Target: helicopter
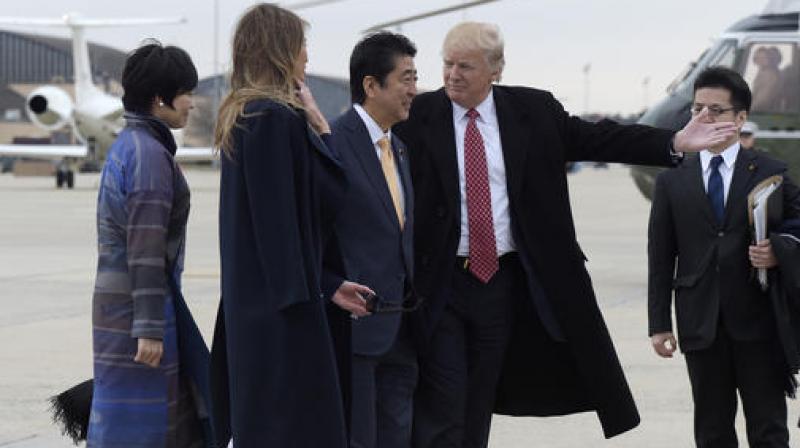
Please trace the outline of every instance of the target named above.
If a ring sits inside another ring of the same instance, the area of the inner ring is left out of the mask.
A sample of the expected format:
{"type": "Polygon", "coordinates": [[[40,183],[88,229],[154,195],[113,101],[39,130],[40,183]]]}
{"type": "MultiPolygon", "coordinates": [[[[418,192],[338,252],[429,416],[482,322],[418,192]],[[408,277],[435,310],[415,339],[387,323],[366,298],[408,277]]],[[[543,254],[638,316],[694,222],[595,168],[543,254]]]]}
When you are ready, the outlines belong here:
{"type": "MultiPolygon", "coordinates": [[[[667,89],[667,96],[651,108],[639,119],[639,123],[661,128],[679,130],[690,120],[694,81],[700,72],[711,66],[724,66],[739,72],[750,86],[753,96],[753,101],[748,120],[757,124],[756,147],[787,163],[790,177],[800,180],[800,0],[770,0],[761,14],[747,17],[734,24],[716,38],[712,46],[703,52],[699,58],[680,73],[667,89]]],[[[631,174],[637,187],[646,198],[651,199],[656,177],[662,168],[636,166],[631,168],[631,174]]]]}

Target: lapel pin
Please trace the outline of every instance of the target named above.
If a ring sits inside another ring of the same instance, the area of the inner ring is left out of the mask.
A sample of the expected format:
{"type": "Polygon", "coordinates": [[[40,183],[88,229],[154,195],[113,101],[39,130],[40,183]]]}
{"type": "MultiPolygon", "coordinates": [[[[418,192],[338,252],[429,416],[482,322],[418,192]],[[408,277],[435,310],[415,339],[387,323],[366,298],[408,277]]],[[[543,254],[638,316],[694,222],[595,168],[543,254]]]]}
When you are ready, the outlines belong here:
{"type": "Polygon", "coordinates": [[[752,172],[753,170],[754,172],[756,168],[756,164],[752,162],[750,164],[749,162],[747,169],[752,172]]]}

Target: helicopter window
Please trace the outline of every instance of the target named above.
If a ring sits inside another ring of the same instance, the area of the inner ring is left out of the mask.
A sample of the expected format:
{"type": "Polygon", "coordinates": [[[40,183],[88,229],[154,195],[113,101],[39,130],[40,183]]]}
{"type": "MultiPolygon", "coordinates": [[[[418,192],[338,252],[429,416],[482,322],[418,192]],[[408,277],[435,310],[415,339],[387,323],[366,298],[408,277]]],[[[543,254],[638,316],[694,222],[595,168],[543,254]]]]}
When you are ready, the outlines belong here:
{"type": "Polygon", "coordinates": [[[710,61],[709,66],[722,66],[732,68],[734,64],[736,54],[735,47],[730,43],[720,49],[716,56],[714,60],[710,61]]]}
{"type": "Polygon", "coordinates": [[[696,63],[690,64],[685,75],[681,75],[682,79],[676,86],[674,82],[669,88],[679,91],[685,91],[687,95],[691,96],[692,88],[694,81],[698,74],[706,68],[712,66],[723,66],[731,68],[734,65],[736,53],[736,41],[732,40],[719,41],[717,45],[706,50],[700,57],[696,63]]]}
{"type": "Polygon", "coordinates": [[[747,49],[746,63],[742,74],[752,89],[753,99],[751,109],[752,113],[775,113],[796,112],[800,111],[800,98],[798,98],[798,86],[800,86],[800,74],[798,62],[798,47],[796,43],[780,42],[769,42],[752,43],[747,49]]]}

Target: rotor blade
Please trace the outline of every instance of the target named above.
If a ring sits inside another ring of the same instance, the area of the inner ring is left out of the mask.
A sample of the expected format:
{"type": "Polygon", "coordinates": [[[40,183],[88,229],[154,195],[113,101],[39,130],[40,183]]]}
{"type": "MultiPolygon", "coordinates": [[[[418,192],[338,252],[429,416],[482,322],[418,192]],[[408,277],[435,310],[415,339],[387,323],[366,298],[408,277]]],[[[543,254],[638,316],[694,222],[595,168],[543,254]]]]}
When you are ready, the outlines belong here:
{"type": "Polygon", "coordinates": [[[44,26],[49,27],[79,26],[82,27],[104,27],[173,24],[185,23],[186,19],[181,17],[165,18],[139,18],[85,19],[78,15],[74,14],[68,14],[60,18],[31,18],[9,17],[0,17],[0,25],[44,26]]]}
{"type": "Polygon", "coordinates": [[[472,7],[497,1],[499,0],[475,0],[419,14],[379,24],[362,31],[362,33],[369,33],[392,27],[419,20],[447,13],[472,7]]]}
{"type": "Polygon", "coordinates": [[[321,6],[327,4],[340,2],[345,0],[307,0],[309,1],[296,2],[298,3],[284,4],[283,6],[291,10],[296,11],[304,9],[312,8],[317,6],[321,6]]]}
{"type": "Polygon", "coordinates": [[[4,17],[0,17],[0,25],[21,25],[28,26],[26,25],[37,26],[59,26],[63,27],[65,23],[63,19],[24,18],[4,17]]]}
{"type": "Polygon", "coordinates": [[[89,27],[127,26],[159,25],[166,24],[179,24],[186,23],[186,18],[182,17],[174,17],[172,18],[141,18],[119,19],[79,19],[69,23],[69,25],[75,25],[89,27]]]}

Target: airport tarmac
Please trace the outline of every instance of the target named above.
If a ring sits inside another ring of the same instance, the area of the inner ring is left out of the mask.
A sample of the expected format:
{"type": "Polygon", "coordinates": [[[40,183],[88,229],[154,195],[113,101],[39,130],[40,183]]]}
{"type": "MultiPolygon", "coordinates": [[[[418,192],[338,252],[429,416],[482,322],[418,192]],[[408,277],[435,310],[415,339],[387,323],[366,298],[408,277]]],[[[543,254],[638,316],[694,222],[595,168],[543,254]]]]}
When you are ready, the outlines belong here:
{"type": "MultiPolygon", "coordinates": [[[[0,448],[64,448],[72,446],[49,421],[46,398],[91,376],[90,304],[96,258],[94,218],[98,175],[78,174],[75,190],[55,190],[51,178],[16,178],[6,173],[0,176],[0,373],[0,448]]],[[[691,396],[683,358],[659,359],[651,350],[646,332],[646,234],[649,203],[637,192],[626,168],[615,166],[602,170],[586,168],[570,176],[570,190],[579,241],[586,255],[599,301],[642,416],[641,426],[611,440],[603,439],[600,424],[593,413],[553,418],[516,418],[496,416],[489,446],[499,448],[536,447],[559,448],[585,447],[668,448],[693,446],[691,396]]],[[[186,175],[192,190],[192,214],[189,222],[184,294],[209,343],[219,294],[219,264],[217,242],[218,172],[209,170],[187,170],[186,175]]],[[[793,447],[800,447],[800,433],[797,428],[799,403],[789,401],[789,422],[793,447]]],[[[738,422],[741,445],[746,446],[742,416],[738,422]]]]}

